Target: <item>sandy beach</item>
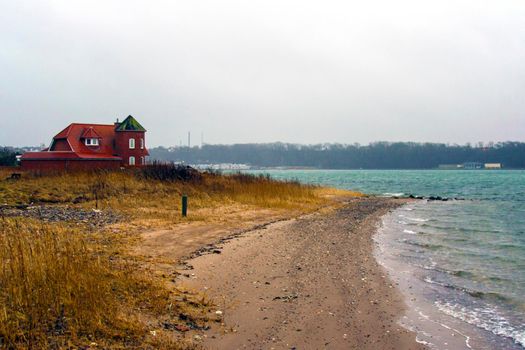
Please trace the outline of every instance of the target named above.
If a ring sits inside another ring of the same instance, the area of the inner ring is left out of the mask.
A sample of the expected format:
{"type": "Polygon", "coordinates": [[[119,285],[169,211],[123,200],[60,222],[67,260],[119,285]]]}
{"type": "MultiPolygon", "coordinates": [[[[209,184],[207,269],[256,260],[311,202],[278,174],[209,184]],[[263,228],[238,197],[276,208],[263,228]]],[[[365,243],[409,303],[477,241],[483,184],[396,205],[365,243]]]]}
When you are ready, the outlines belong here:
{"type": "Polygon", "coordinates": [[[186,261],[194,270],[180,272],[179,284],[206,293],[217,305],[216,321],[210,329],[197,335],[206,348],[215,349],[408,349],[424,349],[415,340],[415,335],[396,323],[405,308],[402,296],[373,257],[373,237],[381,216],[404,202],[400,200],[375,198],[356,198],[348,201],[344,207],[326,212],[320,212],[289,220],[281,221],[246,232],[220,244],[211,252],[186,261]]]}

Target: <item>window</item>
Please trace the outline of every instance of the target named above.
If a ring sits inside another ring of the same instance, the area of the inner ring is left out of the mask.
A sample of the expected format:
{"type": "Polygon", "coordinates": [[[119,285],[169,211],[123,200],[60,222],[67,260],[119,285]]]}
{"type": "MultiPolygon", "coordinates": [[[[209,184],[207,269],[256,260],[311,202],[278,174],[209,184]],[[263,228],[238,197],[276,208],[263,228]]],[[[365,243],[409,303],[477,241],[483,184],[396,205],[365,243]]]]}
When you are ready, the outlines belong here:
{"type": "Polygon", "coordinates": [[[135,140],[134,138],[130,138],[129,141],[129,149],[135,149],[135,140]]]}
{"type": "Polygon", "coordinates": [[[130,156],[129,159],[129,165],[135,165],[135,158],[134,156],[130,156]]]}
{"type": "Polygon", "coordinates": [[[99,144],[99,140],[96,138],[86,138],[85,141],[85,145],[88,146],[98,146],[99,144]]]}
{"type": "Polygon", "coordinates": [[[144,140],[142,137],[140,140],[140,145],[141,149],[144,149],[144,140]]]}
{"type": "Polygon", "coordinates": [[[145,157],[143,156],[142,155],[140,163],[141,165],[145,165],[145,157]]]}

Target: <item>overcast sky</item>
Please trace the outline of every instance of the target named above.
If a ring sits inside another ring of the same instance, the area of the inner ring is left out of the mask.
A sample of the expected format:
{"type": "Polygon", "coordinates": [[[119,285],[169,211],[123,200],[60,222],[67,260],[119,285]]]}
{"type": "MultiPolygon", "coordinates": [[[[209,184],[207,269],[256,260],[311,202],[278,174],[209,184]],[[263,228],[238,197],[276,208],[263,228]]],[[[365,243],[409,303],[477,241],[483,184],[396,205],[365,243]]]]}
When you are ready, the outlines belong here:
{"type": "Polygon", "coordinates": [[[78,1],[68,0],[46,1],[0,0],[0,145],[36,145],[49,142],[52,137],[71,122],[111,123],[132,113],[147,129],[148,146],[180,144],[191,130],[193,143],[199,143],[202,132],[206,143],[289,142],[299,143],[395,141],[466,142],[516,140],[525,141],[525,4],[524,0],[384,1],[231,0],[143,1],[78,1]]]}

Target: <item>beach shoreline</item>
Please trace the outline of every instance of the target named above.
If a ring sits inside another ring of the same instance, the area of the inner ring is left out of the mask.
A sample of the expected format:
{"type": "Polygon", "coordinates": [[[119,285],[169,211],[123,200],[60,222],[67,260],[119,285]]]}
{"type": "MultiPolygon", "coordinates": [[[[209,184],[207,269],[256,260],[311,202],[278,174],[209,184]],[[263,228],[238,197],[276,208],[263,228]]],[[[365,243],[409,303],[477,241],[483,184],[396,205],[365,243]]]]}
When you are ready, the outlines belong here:
{"type": "Polygon", "coordinates": [[[214,316],[217,322],[213,322],[211,329],[193,334],[206,348],[215,349],[257,348],[272,349],[332,348],[389,349],[425,349],[423,345],[416,342],[416,335],[401,326],[398,322],[405,310],[404,298],[375,259],[373,238],[383,215],[407,202],[407,200],[371,197],[349,199],[342,208],[307,215],[294,219],[278,222],[248,232],[218,245],[220,252],[202,255],[185,261],[193,270],[180,272],[179,285],[204,293],[217,305],[214,316]]]}

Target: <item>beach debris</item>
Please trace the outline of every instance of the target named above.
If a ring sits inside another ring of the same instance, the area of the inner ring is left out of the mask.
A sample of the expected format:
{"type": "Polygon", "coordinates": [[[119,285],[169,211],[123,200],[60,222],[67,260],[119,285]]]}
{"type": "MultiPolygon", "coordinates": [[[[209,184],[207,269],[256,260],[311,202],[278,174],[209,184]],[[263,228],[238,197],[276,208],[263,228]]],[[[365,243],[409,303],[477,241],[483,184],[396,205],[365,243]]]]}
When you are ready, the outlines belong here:
{"type": "Polygon", "coordinates": [[[218,310],[214,313],[218,316],[222,316],[223,314],[223,312],[219,310],[218,310]]]}
{"type": "Polygon", "coordinates": [[[234,230],[229,236],[221,238],[215,242],[207,245],[201,248],[182,258],[181,261],[189,260],[203,255],[210,254],[221,254],[222,244],[226,243],[240,237],[245,234],[253,231],[264,230],[269,226],[276,223],[287,220],[286,218],[281,218],[262,224],[255,225],[249,228],[245,229],[234,230]]]}
{"type": "Polygon", "coordinates": [[[274,297],[273,300],[282,300],[284,302],[289,302],[293,300],[298,298],[298,295],[296,294],[288,294],[290,295],[278,296],[274,297]]]}
{"type": "Polygon", "coordinates": [[[100,210],[96,209],[88,210],[69,206],[47,205],[33,205],[32,203],[28,205],[13,205],[15,206],[4,205],[0,206],[0,216],[11,217],[22,217],[39,219],[45,222],[73,222],[77,224],[85,224],[93,228],[99,228],[111,224],[116,223],[123,220],[123,216],[111,210],[100,210]]]}
{"type": "Polygon", "coordinates": [[[411,194],[406,198],[416,199],[423,200],[421,199],[426,199],[429,201],[438,201],[461,200],[465,200],[465,198],[456,197],[452,198],[437,196],[432,196],[426,197],[422,196],[418,196],[411,194]]]}
{"type": "Polygon", "coordinates": [[[187,332],[191,330],[208,330],[210,327],[207,325],[201,326],[199,325],[192,319],[188,315],[184,314],[180,314],[179,316],[179,320],[183,321],[183,323],[179,323],[163,322],[162,324],[162,328],[166,330],[175,330],[181,332],[187,332]]]}
{"type": "Polygon", "coordinates": [[[176,329],[178,331],[182,332],[186,332],[190,330],[191,329],[187,326],[183,325],[176,324],[178,325],[175,325],[174,329],[176,329]]]}

